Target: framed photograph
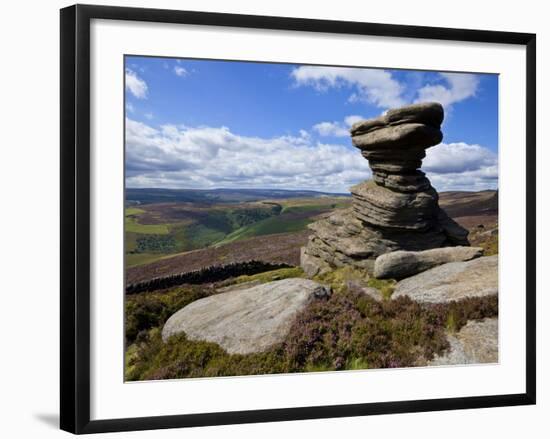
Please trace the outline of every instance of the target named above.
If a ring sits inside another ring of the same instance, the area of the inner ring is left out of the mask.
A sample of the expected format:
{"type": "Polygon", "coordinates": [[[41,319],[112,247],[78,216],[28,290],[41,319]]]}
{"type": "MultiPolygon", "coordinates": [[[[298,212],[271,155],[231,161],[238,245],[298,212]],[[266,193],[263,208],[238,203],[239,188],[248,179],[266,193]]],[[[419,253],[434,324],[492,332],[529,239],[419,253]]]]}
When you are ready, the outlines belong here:
{"type": "Polygon", "coordinates": [[[74,433],[87,433],[535,404],[535,34],[165,10],[76,5],[61,10],[61,428],[74,433]]]}

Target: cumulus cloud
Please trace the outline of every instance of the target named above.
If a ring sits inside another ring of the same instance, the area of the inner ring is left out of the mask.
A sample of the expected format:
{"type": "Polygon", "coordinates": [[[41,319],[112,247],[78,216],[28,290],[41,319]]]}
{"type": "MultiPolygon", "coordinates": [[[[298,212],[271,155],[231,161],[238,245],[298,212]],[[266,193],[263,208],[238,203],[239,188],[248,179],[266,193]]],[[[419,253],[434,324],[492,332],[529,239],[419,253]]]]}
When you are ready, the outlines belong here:
{"type": "Polygon", "coordinates": [[[290,72],[296,86],[310,86],[321,92],[326,91],[331,88],[349,87],[355,90],[347,99],[351,102],[364,102],[385,109],[397,107],[414,102],[420,102],[435,101],[450,109],[453,104],[475,96],[479,86],[479,76],[474,74],[460,73],[438,73],[436,82],[426,84],[416,81],[399,81],[388,70],[375,69],[313,66],[302,66],[294,69],[290,72]]]}
{"type": "MultiPolygon", "coordinates": [[[[158,128],[127,118],[126,123],[126,163],[127,185],[132,187],[197,188],[258,188],[307,189],[332,192],[347,192],[349,187],[371,177],[367,161],[362,159],[356,149],[337,144],[315,142],[304,129],[296,136],[282,136],[267,138],[238,135],[226,127],[194,127],[167,125],[158,128]]],[[[498,185],[498,157],[496,153],[480,145],[459,142],[448,144],[444,143],[428,149],[422,168],[427,174],[435,188],[440,191],[497,189],[498,185]]]]}
{"type": "Polygon", "coordinates": [[[486,147],[475,144],[468,144],[459,142],[447,144],[443,143],[427,150],[427,155],[423,162],[422,169],[426,172],[432,183],[439,191],[452,190],[473,190],[494,189],[498,187],[498,155],[486,147]]]}
{"type": "Polygon", "coordinates": [[[396,107],[406,104],[401,95],[404,87],[400,82],[393,78],[390,72],[380,69],[349,68],[339,67],[307,66],[301,66],[294,69],[291,73],[296,85],[301,86],[311,86],[320,91],[325,91],[330,88],[347,86],[355,88],[355,92],[351,95],[350,99],[358,101],[363,101],[382,108],[396,107]]]}
{"type": "Polygon", "coordinates": [[[136,72],[126,67],[125,74],[125,86],[128,91],[138,99],[144,99],[147,97],[148,89],[147,83],[142,79],[138,76],[136,72]]]}
{"type": "Polygon", "coordinates": [[[370,177],[367,160],[357,160],[358,152],[348,147],[334,144],[314,143],[305,131],[296,136],[282,136],[270,138],[243,136],[233,133],[226,127],[192,127],[169,125],[157,128],[127,118],[126,125],[126,161],[127,183],[128,187],[205,188],[225,187],[230,188],[264,187],[286,189],[308,189],[335,192],[346,192],[351,185],[370,177]]]}
{"type": "Polygon", "coordinates": [[[497,155],[492,151],[482,146],[475,144],[469,144],[462,142],[448,144],[444,143],[427,150],[427,155],[423,163],[423,169],[430,172],[441,173],[456,173],[476,170],[485,167],[497,164],[497,155]]]}
{"type": "Polygon", "coordinates": [[[365,118],[356,115],[350,115],[345,118],[343,123],[335,121],[333,122],[321,122],[313,126],[313,130],[317,132],[321,136],[348,137],[349,137],[350,133],[349,128],[355,123],[365,118]]]}
{"type": "Polygon", "coordinates": [[[345,117],[344,121],[346,125],[350,127],[354,124],[364,119],[365,118],[359,115],[350,115],[346,117],[345,117]]]}
{"type": "Polygon", "coordinates": [[[491,189],[496,190],[498,187],[498,167],[496,166],[486,167],[473,171],[467,171],[463,173],[437,174],[428,173],[428,176],[433,186],[440,192],[445,191],[461,190],[466,191],[477,191],[491,189]]]}
{"type": "Polygon", "coordinates": [[[313,128],[319,135],[323,136],[327,136],[344,137],[349,136],[349,131],[338,122],[322,122],[313,126],[313,128]]]}
{"type": "Polygon", "coordinates": [[[188,75],[188,71],[185,68],[178,65],[177,64],[174,68],[174,72],[177,76],[184,77],[188,75]]]}
{"type": "Polygon", "coordinates": [[[433,85],[429,84],[422,87],[418,90],[417,102],[430,101],[435,101],[441,103],[444,107],[448,107],[457,102],[462,101],[475,95],[479,85],[479,79],[477,75],[460,73],[440,73],[439,75],[444,81],[446,85],[438,84],[433,85]]]}

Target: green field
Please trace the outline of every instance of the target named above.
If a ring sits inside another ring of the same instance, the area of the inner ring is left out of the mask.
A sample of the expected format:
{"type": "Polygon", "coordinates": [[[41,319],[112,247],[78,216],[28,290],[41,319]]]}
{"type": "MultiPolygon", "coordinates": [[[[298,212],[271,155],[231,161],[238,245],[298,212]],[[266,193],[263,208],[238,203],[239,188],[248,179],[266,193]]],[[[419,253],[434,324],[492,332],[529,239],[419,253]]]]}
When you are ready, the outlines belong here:
{"type": "Polygon", "coordinates": [[[138,222],[139,216],[146,212],[142,209],[130,208],[126,208],[125,215],[125,232],[130,232],[142,234],[165,234],[169,233],[169,224],[142,224],[138,222]]]}
{"type": "Polygon", "coordinates": [[[125,236],[126,266],[130,267],[149,263],[167,256],[212,246],[216,246],[259,236],[302,231],[321,214],[349,205],[349,198],[339,197],[319,197],[315,198],[299,198],[284,200],[209,205],[188,203],[153,203],[137,207],[127,207],[125,213],[125,236]]]}
{"type": "Polygon", "coordinates": [[[304,230],[309,223],[312,222],[312,218],[302,218],[296,219],[289,215],[283,214],[277,217],[271,218],[260,221],[251,225],[240,228],[226,236],[224,239],[216,243],[216,245],[221,245],[243,239],[251,238],[257,236],[267,235],[281,233],[295,232],[304,230]]]}
{"type": "Polygon", "coordinates": [[[127,216],[134,215],[138,215],[146,212],[145,211],[145,210],[138,208],[132,207],[128,207],[126,208],[125,209],[125,215],[127,216]]]}
{"type": "Polygon", "coordinates": [[[253,237],[258,236],[282,233],[297,232],[305,229],[307,225],[314,221],[317,215],[335,209],[349,206],[349,202],[338,200],[329,200],[324,203],[320,203],[318,199],[302,199],[280,203],[284,206],[280,215],[268,218],[238,229],[228,235],[221,241],[215,245],[219,245],[253,237]]]}

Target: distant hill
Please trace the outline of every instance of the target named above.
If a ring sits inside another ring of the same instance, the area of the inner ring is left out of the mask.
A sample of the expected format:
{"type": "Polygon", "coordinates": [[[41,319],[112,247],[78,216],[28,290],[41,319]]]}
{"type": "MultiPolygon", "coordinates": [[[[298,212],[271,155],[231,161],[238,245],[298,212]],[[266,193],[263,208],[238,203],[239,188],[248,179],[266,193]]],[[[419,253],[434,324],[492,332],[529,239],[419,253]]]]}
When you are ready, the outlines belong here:
{"type": "MultiPolygon", "coordinates": [[[[147,280],[155,276],[176,274],[186,270],[200,269],[212,265],[232,263],[253,259],[266,262],[299,265],[300,249],[307,241],[310,232],[307,225],[334,210],[349,208],[352,197],[341,198],[332,194],[313,191],[262,190],[247,189],[240,190],[202,190],[128,189],[130,198],[140,205],[126,207],[125,235],[127,282],[147,280]]],[[[471,231],[476,245],[492,237],[483,233],[495,229],[498,223],[498,191],[486,191],[476,192],[454,191],[440,193],[440,204],[452,218],[471,231]]]]}
{"type": "Polygon", "coordinates": [[[475,215],[475,216],[488,215],[498,215],[498,191],[489,190],[475,192],[457,191],[441,192],[439,202],[440,206],[453,218],[475,215]]]}
{"type": "Polygon", "coordinates": [[[126,205],[132,205],[173,202],[186,202],[212,204],[217,203],[236,203],[274,199],[306,198],[310,198],[342,196],[350,196],[349,192],[339,194],[315,191],[301,190],[263,189],[208,189],[204,190],[196,189],[172,189],[150,188],[126,188],[126,205]]]}

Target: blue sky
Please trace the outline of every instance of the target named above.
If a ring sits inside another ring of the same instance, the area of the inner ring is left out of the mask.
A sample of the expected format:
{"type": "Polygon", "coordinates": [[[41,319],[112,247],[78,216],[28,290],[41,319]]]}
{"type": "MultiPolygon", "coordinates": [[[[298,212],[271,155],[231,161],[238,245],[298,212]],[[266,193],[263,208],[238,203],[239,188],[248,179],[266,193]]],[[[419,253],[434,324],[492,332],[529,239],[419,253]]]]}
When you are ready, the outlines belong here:
{"type": "Polygon", "coordinates": [[[371,176],[367,162],[351,144],[348,130],[351,123],[364,118],[377,117],[389,108],[420,101],[439,101],[444,105],[446,114],[443,126],[444,142],[429,150],[423,167],[438,190],[478,190],[497,187],[498,149],[498,75],[445,73],[381,69],[352,68],[243,62],[140,57],[126,57],[126,170],[128,187],[208,188],[227,187],[272,187],[290,189],[310,189],[334,192],[346,192],[348,187],[371,176]]]}

